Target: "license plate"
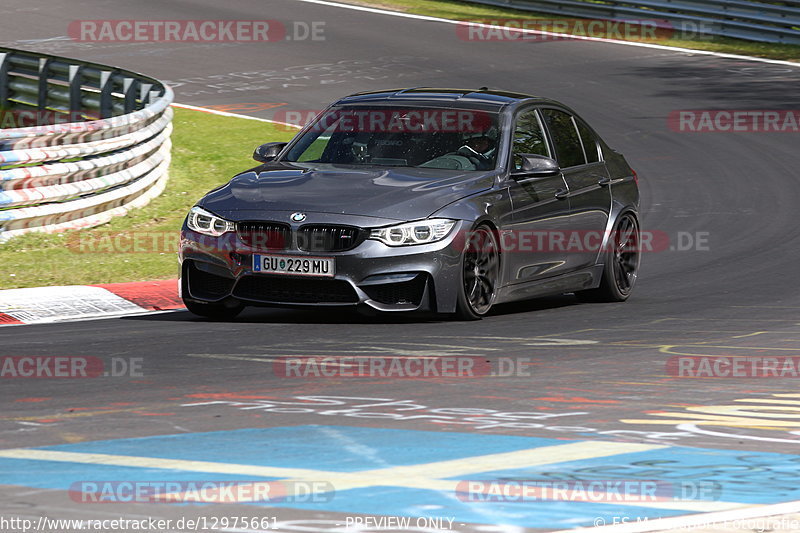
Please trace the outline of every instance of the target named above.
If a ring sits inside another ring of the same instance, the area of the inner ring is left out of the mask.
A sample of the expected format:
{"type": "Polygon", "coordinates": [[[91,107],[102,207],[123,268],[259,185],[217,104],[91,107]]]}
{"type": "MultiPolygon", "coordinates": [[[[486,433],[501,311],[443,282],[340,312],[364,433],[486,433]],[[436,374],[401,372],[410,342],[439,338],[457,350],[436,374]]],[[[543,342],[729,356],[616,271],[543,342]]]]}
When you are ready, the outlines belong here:
{"type": "Polygon", "coordinates": [[[335,258],[270,255],[253,254],[253,271],[268,274],[296,275],[326,277],[333,277],[335,273],[335,258]]]}

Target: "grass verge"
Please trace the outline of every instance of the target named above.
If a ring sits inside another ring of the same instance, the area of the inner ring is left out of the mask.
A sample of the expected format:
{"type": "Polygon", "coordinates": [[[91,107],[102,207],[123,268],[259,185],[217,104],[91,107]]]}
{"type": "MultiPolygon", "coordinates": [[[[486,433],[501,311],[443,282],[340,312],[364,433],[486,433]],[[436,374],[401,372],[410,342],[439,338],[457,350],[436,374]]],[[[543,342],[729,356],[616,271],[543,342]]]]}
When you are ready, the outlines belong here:
{"type": "Polygon", "coordinates": [[[88,284],[175,278],[178,274],[176,253],[179,229],[187,212],[204,193],[226,182],[235,174],[257,164],[251,160],[252,149],[262,142],[288,140],[293,134],[268,123],[175,108],[172,159],[169,182],[164,193],[145,207],[93,229],[55,234],[31,233],[14,238],[0,245],[0,289],[58,285],[88,284]],[[141,237],[137,249],[156,249],[151,251],[124,253],[113,249],[113,238],[121,235],[122,248],[133,247],[132,234],[141,237]],[[79,241],[90,245],[83,248],[98,250],[94,253],[80,252],[79,241]]]}
{"type": "MultiPolygon", "coordinates": [[[[571,17],[517,10],[452,0],[336,0],[343,3],[381,8],[414,14],[458,20],[471,20],[495,17],[500,18],[545,19],[550,20],[571,17]]],[[[696,39],[670,39],[658,40],[653,44],[715,52],[800,62],[800,45],[792,45],[765,43],[707,35],[696,39]]]]}

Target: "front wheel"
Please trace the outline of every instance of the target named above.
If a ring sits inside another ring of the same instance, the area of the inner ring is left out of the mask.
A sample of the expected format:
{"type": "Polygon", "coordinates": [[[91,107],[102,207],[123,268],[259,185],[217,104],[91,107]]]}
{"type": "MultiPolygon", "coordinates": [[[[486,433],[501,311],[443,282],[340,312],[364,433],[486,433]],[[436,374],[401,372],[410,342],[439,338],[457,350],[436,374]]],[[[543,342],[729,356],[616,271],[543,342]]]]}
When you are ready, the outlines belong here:
{"type": "Polygon", "coordinates": [[[240,314],[244,308],[243,304],[230,302],[220,303],[200,303],[193,301],[184,299],[184,304],[189,312],[199,316],[216,320],[231,320],[240,314]]]}
{"type": "Polygon", "coordinates": [[[461,278],[458,296],[456,316],[463,320],[478,320],[488,313],[492,306],[496,295],[499,281],[499,246],[493,230],[486,225],[481,225],[470,233],[469,238],[462,256],[461,278]]]}
{"type": "Polygon", "coordinates": [[[576,296],[583,301],[600,302],[619,302],[627,300],[637,279],[640,262],[640,231],[638,221],[632,213],[624,213],[619,218],[608,242],[601,283],[599,288],[577,292],[576,296]]]}

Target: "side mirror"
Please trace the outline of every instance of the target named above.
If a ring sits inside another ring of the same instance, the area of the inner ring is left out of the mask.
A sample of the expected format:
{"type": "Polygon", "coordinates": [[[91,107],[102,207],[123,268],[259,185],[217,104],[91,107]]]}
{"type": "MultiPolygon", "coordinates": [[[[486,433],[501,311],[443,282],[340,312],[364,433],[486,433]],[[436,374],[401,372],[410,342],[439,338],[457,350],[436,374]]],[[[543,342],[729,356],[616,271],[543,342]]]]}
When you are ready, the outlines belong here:
{"type": "Polygon", "coordinates": [[[554,159],[544,156],[532,154],[515,154],[522,159],[522,169],[514,170],[509,174],[513,179],[540,178],[555,176],[560,173],[560,168],[558,164],[554,159]]]}
{"type": "Polygon", "coordinates": [[[271,142],[260,145],[256,148],[253,154],[253,159],[259,162],[266,163],[272,161],[285,147],[289,143],[283,142],[271,142]]]}

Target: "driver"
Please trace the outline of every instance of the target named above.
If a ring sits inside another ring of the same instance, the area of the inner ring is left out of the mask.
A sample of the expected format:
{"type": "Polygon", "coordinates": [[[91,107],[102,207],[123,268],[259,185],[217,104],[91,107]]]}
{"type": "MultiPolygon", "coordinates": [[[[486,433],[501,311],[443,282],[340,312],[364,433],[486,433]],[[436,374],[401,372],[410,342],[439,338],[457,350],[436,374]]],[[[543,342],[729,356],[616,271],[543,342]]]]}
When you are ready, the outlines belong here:
{"type": "Polygon", "coordinates": [[[476,170],[489,170],[492,166],[492,161],[495,149],[495,141],[492,137],[492,131],[487,132],[480,132],[467,135],[464,140],[464,144],[457,152],[457,154],[467,158],[474,164],[476,170]]]}
{"type": "Polygon", "coordinates": [[[439,156],[418,166],[423,167],[462,170],[491,170],[494,165],[498,133],[496,127],[485,131],[468,133],[463,135],[460,140],[462,144],[458,150],[439,156]]]}

